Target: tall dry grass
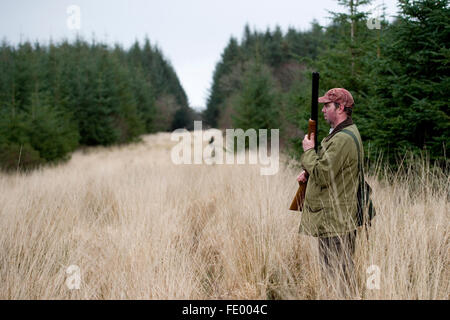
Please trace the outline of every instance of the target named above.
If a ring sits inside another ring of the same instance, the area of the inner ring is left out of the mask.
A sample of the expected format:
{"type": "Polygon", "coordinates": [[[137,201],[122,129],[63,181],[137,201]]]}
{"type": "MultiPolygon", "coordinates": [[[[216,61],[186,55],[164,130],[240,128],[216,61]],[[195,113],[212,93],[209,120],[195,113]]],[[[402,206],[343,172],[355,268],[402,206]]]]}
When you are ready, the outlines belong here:
{"type": "Polygon", "coordinates": [[[355,258],[358,286],[356,293],[350,296],[326,286],[319,269],[317,239],[297,234],[301,214],[286,210],[296,189],[297,169],[283,165],[278,174],[273,176],[260,176],[258,166],[244,165],[173,165],[170,159],[171,142],[168,134],[145,136],[144,143],[124,147],[100,148],[75,153],[69,163],[51,168],[46,168],[27,174],[0,175],[0,299],[339,299],[343,298],[382,299],[449,299],[449,178],[420,163],[410,174],[395,177],[390,181],[367,177],[374,190],[373,199],[378,212],[367,238],[364,234],[359,234],[355,258]],[[71,291],[66,285],[66,268],[71,265],[79,266],[81,273],[81,289],[71,291]],[[366,269],[373,264],[380,267],[380,289],[371,289],[365,286],[370,275],[366,269]]]}

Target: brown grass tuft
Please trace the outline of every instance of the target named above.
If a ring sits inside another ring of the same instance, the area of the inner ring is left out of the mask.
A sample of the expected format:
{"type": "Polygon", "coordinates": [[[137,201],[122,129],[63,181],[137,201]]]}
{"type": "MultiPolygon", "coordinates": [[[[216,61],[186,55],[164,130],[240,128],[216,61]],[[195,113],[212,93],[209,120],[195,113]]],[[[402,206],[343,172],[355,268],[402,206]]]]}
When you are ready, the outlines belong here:
{"type": "Polygon", "coordinates": [[[368,235],[360,234],[357,244],[356,261],[358,288],[356,296],[347,296],[325,285],[320,273],[316,239],[301,235],[297,231],[301,215],[287,209],[296,188],[297,170],[283,164],[275,176],[260,176],[259,166],[243,165],[173,165],[170,160],[170,134],[146,135],[143,143],[119,147],[90,149],[75,153],[69,163],[57,167],[41,169],[28,174],[0,175],[0,275],[2,280],[0,299],[342,299],[448,299],[450,290],[449,278],[449,178],[425,163],[419,163],[406,174],[397,176],[390,182],[367,177],[374,190],[373,198],[378,214],[368,235]],[[65,283],[67,277],[66,270],[69,265],[78,265],[81,271],[81,289],[69,290],[65,283]],[[369,290],[366,286],[368,275],[365,270],[371,265],[378,265],[381,271],[380,290],[369,290]]]}

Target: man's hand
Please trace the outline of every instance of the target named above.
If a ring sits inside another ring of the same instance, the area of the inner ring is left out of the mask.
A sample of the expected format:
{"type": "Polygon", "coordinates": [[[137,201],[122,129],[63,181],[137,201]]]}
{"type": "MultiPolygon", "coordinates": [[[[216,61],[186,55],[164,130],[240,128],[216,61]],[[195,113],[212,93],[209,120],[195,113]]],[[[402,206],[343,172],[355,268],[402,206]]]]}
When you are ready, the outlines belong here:
{"type": "Polygon", "coordinates": [[[297,178],[297,181],[305,183],[307,182],[309,174],[308,176],[308,174],[304,169],[297,178]]]}
{"type": "Polygon", "coordinates": [[[306,133],[302,143],[303,149],[305,151],[306,151],[315,147],[315,144],[314,133],[311,133],[311,139],[308,139],[308,135],[306,133]]]}

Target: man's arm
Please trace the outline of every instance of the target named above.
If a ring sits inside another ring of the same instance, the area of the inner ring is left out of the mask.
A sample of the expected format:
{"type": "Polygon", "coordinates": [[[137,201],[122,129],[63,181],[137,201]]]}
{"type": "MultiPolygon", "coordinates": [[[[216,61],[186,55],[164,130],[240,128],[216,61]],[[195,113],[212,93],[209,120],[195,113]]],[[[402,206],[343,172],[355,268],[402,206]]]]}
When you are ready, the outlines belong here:
{"type": "Polygon", "coordinates": [[[300,160],[303,168],[309,173],[310,179],[312,178],[319,186],[326,187],[330,185],[332,180],[339,172],[347,155],[345,151],[349,149],[344,147],[348,139],[338,139],[331,142],[323,153],[323,156],[319,158],[314,149],[309,149],[303,153],[300,160]]]}

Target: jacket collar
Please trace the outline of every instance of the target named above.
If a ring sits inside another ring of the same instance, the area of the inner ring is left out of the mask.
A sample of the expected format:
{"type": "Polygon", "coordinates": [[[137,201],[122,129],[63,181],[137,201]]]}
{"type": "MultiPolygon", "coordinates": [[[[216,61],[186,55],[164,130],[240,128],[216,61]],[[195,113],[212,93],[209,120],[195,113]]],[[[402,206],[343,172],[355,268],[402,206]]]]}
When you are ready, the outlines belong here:
{"type": "Polygon", "coordinates": [[[353,124],[353,122],[351,117],[347,117],[347,119],[338,124],[334,129],[325,139],[325,141],[328,141],[333,136],[340,131],[346,127],[347,127],[353,124]]]}

